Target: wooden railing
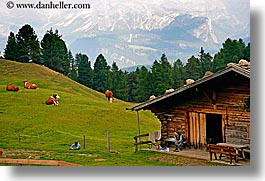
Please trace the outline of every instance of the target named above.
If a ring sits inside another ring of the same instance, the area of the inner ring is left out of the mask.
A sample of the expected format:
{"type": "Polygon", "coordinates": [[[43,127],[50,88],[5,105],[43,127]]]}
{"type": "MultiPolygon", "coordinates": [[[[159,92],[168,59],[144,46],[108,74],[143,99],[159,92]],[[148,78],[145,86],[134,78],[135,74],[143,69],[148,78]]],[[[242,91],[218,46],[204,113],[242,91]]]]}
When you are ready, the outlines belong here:
{"type": "Polygon", "coordinates": [[[135,152],[139,151],[138,150],[138,145],[147,144],[149,147],[150,149],[153,145],[154,146],[158,149],[160,142],[160,140],[155,140],[155,142],[153,142],[147,139],[149,138],[149,133],[144,134],[135,136],[134,135],[134,140],[135,140],[134,144],[135,148],[135,152]]]}

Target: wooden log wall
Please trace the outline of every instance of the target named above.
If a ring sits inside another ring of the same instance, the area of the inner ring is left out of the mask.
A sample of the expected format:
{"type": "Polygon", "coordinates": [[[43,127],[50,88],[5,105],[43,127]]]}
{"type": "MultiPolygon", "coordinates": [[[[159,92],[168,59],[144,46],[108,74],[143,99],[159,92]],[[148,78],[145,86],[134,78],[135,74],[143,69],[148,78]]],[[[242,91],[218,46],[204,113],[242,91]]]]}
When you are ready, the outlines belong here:
{"type": "Polygon", "coordinates": [[[184,116],[184,112],[180,112],[176,113],[173,109],[172,112],[168,113],[156,113],[156,115],[159,119],[161,123],[161,134],[163,139],[171,138],[174,137],[174,131],[176,131],[181,132],[184,136],[186,132],[186,126],[184,116]]]}
{"type": "MultiPolygon", "coordinates": [[[[160,119],[161,123],[161,130],[163,139],[173,137],[173,131],[180,131],[187,138],[191,145],[195,147],[199,147],[205,143],[206,143],[205,133],[206,121],[206,114],[218,114],[222,115],[222,123],[224,140],[228,143],[239,144],[250,144],[250,116],[249,107],[246,107],[246,100],[249,100],[250,94],[250,85],[248,80],[244,81],[239,85],[234,86],[229,86],[223,89],[215,90],[216,102],[215,107],[206,95],[205,97],[205,92],[201,92],[197,90],[197,95],[192,97],[192,99],[187,99],[187,101],[185,97],[185,102],[177,105],[172,104],[170,108],[167,104],[167,107],[160,105],[157,107],[150,110],[160,119]]],[[[213,95],[211,90],[207,90],[207,94],[213,95]]]]}
{"type": "Polygon", "coordinates": [[[246,102],[250,97],[250,87],[249,82],[246,82],[240,85],[227,87],[228,88],[224,91],[220,92],[218,96],[218,100],[219,104],[221,104],[218,109],[227,109],[228,122],[227,123],[225,131],[226,135],[225,134],[226,138],[225,138],[227,143],[250,145],[250,107],[247,107],[247,102],[246,102]]]}

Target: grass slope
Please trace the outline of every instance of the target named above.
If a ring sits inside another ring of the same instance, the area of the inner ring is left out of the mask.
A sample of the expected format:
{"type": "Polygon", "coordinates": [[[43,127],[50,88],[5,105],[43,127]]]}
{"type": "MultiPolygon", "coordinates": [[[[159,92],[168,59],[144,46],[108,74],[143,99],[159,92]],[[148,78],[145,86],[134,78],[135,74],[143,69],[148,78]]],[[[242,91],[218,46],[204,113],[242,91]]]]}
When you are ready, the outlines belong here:
{"type": "MultiPolygon", "coordinates": [[[[105,100],[104,94],[97,92],[78,83],[61,74],[51,70],[46,67],[31,63],[21,63],[0,59],[0,129],[0,148],[18,148],[40,150],[52,150],[58,152],[68,152],[69,144],[78,139],[84,148],[84,135],[86,147],[83,152],[91,151],[97,154],[101,152],[106,154],[107,148],[107,137],[106,139],[107,129],[110,133],[111,150],[120,152],[121,154],[133,152],[133,136],[137,134],[137,122],[135,112],[127,111],[124,109],[129,106],[133,106],[133,104],[124,102],[117,99],[111,104],[105,100]],[[48,106],[43,102],[54,93],[60,94],[60,106],[48,106]],[[23,88],[23,80],[27,80],[38,85],[38,90],[31,90],[23,88]],[[9,92],[4,89],[9,82],[20,87],[20,92],[9,92]]],[[[159,122],[150,112],[144,112],[140,114],[142,122],[141,127],[142,132],[147,132],[159,130],[159,122]]]]}
{"type": "MultiPolygon", "coordinates": [[[[57,72],[51,70],[46,67],[31,63],[21,63],[0,59],[0,148],[4,153],[4,157],[15,158],[26,158],[50,160],[60,160],[83,165],[95,166],[100,165],[108,166],[123,165],[183,165],[183,163],[178,164],[173,161],[176,157],[169,159],[174,162],[164,162],[159,160],[161,153],[143,151],[134,153],[133,141],[133,136],[137,134],[137,119],[135,112],[125,110],[126,107],[133,106],[133,104],[121,101],[117,99],[111,104],[106,101],[104,94],[95,91],[80,84],[57,72]],[[54,93],[60,94],[60,106],[48,106],[43,102],[54,93]],[[34,90],[25,89],[23,86],[23,80],[27,80],[38,85],[38,89],[34,90]],[[78,151],[74,151],[68,150],[71,143],[77,139],[81,144],[82,149],[78,151]],[[9,92],[5,90],[7,83],[11,83],[20,87],[20,92],[9,92]],[[110,134],[110,143],[111,152],[107,152],[107,130],[110,134]]],[[[149,111],[140,111],[141,129],[141,133],[156,131],[160,129],[160,123],[149,111]]],[[[202,161],[201,165],[205,165],[205,161],[202,161]]],[[[196,164],[201,162],[197,160],[196,164]]],[[[193,163],[191,160],[187,163],[193,163]]]]}

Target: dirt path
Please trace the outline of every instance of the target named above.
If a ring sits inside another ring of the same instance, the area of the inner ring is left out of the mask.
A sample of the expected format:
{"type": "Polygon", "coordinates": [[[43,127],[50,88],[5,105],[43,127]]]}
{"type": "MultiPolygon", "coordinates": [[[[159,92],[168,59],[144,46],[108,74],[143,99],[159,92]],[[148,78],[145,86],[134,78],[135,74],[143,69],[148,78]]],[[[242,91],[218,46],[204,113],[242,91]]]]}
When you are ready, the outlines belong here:
{"type": "Polygon", "coordinates": [[[0,158],[0,163],[16,164],[21,165],[41,165],[58,166],[80,166],[80,165],[67,162],[62,161],[50,160],[42,160],[26,159],[20,159],[4,158],[0,158]]]}

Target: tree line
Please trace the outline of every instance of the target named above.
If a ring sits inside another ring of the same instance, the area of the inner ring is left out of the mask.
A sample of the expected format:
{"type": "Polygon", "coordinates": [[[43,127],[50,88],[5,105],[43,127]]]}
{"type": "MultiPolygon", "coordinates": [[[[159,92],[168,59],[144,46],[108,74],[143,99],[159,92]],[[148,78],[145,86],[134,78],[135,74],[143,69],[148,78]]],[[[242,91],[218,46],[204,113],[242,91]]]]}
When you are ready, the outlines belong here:
{"type": "Polygon", "coordinates": [[[148,100],[150,95],[158,96],[164,94],[165,90],[171,88],[176,89],[184,85],[186,79],[191,78],[195,80],[203,77],[206,71],[215,72],[225,68],[227,64],[231,62],[236,63],[241,59],[250,60],[250,42],[246,45],[242,39],[237,40],[233,40],[229,38],[224,42],[219,52],[213,56],[206,52],[202,46],[197,55],[192,55],[184,64],[179,58],[172,63],[167,59],[166,54],[162,54],[160,59],[154,61],[149,70],[144,66],[138,67],[135,71],[129,72],[121,70],[115,62],[110,66],[102,53],[98,55],[93,66],[92,66],[88,56],[86,54],[78,53],[74,57],[71,52],[67,47],[58,30],[53,31],[52,29],[47,31],[40,42],[34,30],[28,23],[21,28],[16,35],[12,32],[10,32],[4,53],[6,59],[22,62],[32,62],[46,66],[65,75],[78,82],[97,91],[102,92],[108,89],[113,91],[115,97],[125,101],[134,102],[140,102],[148,100]]]}

